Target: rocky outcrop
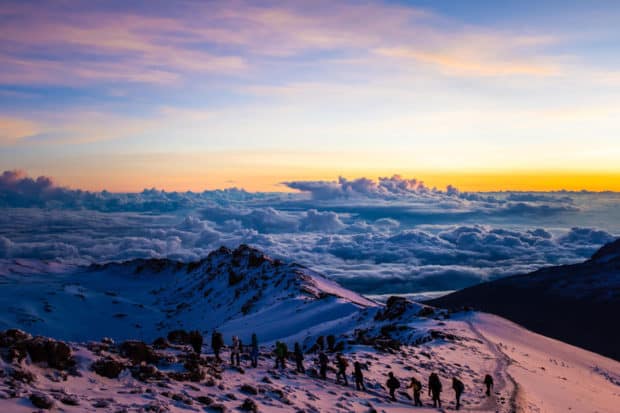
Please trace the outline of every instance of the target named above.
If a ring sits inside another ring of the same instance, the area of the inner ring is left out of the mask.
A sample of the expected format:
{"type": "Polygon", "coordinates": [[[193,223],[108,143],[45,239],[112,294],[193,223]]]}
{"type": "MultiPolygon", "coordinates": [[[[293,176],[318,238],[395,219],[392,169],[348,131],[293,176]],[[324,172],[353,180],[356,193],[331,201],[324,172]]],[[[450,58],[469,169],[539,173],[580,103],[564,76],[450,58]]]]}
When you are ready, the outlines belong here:
{"type": "Polygon", "coordinates": [[[115,359],[111,357],[106,357],[96,361],[91,365],[91,369],[96,373],[101,376],[113,379],[118,377],[122,370],[128,367],[126,364],[119,360],[115,359]]]}
{"type": "Polygon", "coordinates": [[[120,349],[120,354],[124,357],[128,358],[133,364],[139,364],[143,362],[150,363],[158,363],[159,357],[152,347],[141,341],[135,340],[127,340],[121,344],[120,349]]]}
{"type": "Polygon", "coordinates": [[[31,394],[29,398],[33,405],[38,408],[47,410],[52,409],[55,405],[54,399],[46,394],[40,392],[36,392],[31,394]]]}
{"type": "Polygon", "coordinates": [[[22,362],[28,355],[33,363],[43,363],[52,368],[62,370],[69,369],[75,365],[69,345],[64,342],[44,337],[33,337],[27,333],[17,329],[10,329],[0,333],[0,353],[4,358],[10,362],[22,362]]]}

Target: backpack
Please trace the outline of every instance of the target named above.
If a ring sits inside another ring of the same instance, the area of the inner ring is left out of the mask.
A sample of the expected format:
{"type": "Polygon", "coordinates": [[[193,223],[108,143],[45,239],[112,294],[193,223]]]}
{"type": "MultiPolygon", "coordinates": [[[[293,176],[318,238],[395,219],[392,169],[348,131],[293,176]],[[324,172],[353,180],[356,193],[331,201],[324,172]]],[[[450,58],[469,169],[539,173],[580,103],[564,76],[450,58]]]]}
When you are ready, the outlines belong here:
{"type": "Polygon", "coordinates": [[[388,380],[387,384],[389,388],[392,388],[397,389],[400,387],[400,383],[398,379],[396,377],[392,377],[388,380]]]}
{"type": "Polygon", "coordinates": [[[415,379],[413,381],[413,390],[416,392],[420,392],[422,389],[422,384],[419,380],[415,379]]]}
{"type": "Polygon", "coordinates": [[[463,382],[459,381],[458,380],[455,384],[455,388],[458,392],[462,393],[464,390],[464,386],[463,382]]]}

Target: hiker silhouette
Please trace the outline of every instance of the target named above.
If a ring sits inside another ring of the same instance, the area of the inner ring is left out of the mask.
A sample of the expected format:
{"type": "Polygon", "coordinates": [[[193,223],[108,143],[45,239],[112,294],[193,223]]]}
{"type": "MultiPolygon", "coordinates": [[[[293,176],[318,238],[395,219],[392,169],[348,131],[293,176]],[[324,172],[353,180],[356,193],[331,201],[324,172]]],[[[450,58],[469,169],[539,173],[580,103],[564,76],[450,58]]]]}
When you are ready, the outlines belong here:
{"type": "Polygon", "coordinates": [[[389,372],[388,375],[388,379],[386,383],[387,388],[388,387],[391,400],[396,401],[395,392],[395,390],[399,388],[400,386],[400,381],[394,376],[393,372],[389,372]]]}
{"type": "Polygon", "coordinates": [[[461,396],[464,390],[464,386],[463,382],[458,379],[457,377],[453,377],[452,382],[452,387],[455,392],[456,406],[456,410],[460,410],[460,402],[461,396]]]}
{"type": "Polygon", "coordinates": [[[486,396],[490,396],[491,395],[491,391],[493,387],[494,383],[492,376],[490,374],[486,374],[485,378],[484,379],[484,383],[486,387],[486,396]]]}
{"type": "Polygon", "coordinates": [[[355,361],[354,366],[354,373],[356,388],[358,391],[361,390],[366,391],[366,388],[364,382],[363,368],[362,364],[358,361],[355,361]]]}
{"type": "Polygon", "coordinates": [[[431,373],[428,383],[429,389],[429,396],[432,396],[433,404],[434,407],[441,407],[441,401],[440,394],[442,390],[442,385],[438,375],[435,373],[431,373]]]}
{"type": "Polygon", "coordinates": [[[412,388],[413,393],[414,405],[417,406],[422,406],[421,397],[422,383],[418,380],[417,379],[412,377],[410,384],[406,387],[408,388],[412,388]]]}
{"type": "Polygon", "coordinates": [[[294,354],[296,365],[296,371],[300,373],[305,373],[305,369],[303,365],[304,355],[300,345],[297,341],[294,345],[294,354]]]}

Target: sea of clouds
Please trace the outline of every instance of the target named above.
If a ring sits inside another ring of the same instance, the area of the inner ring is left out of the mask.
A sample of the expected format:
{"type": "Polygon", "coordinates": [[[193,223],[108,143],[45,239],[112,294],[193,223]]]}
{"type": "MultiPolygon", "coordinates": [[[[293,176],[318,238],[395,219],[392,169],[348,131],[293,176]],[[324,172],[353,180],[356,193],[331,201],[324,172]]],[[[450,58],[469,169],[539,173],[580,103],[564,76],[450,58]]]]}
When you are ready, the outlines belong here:
{"type": "Polygon", "coordinates": [[[294,260],[324,273],[348,287],[367,294],[404,293],[452,290],[490,279],[534,270],[543,266],[576,262],[588,257],[598,248],[620,234],[620,193],[560,192],[531,193],[527,192],[465,193],[449,185],[444,191],[428,187],[418,180],[395,176],[386,178],[327,181],[295,181],[282,184],[298,193],[251,193],[237,188],[202,192],[168,192],[151,189],[129,194],[81,191],[58,186],[48,177],[31,178],[19,171],[6,171],[0,177],[0,259],[28,258],[83,263],[117,261],[140,257],[166,257],[187,261],[199,259],[221,245],[233,247],[243,242],[264,250],[270,255],[294,260]]]}

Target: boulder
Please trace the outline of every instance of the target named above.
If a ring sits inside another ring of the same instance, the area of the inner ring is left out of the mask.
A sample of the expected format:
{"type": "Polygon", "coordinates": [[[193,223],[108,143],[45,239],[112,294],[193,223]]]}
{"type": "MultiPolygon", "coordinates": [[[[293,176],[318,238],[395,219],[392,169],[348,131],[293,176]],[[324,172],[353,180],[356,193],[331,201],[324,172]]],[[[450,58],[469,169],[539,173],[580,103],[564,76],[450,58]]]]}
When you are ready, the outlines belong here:
{"type": "Polygon", "coordinates": [[[252,385],[247,383],[240,386],[240,391],[247,394],[256,395],[258,394],[258,389],[252,385]]]}
{"type": "Polygon", "coordinates": [[[247,411],[256,413],[259,411],[257,405],[255,401],[247,397],[239,408],[243,411],[247,411]]]}
{"type": "Polygon", "coordinates": [[[8,329],[0,333],[0,347],[8,347],[17,343],[25,341],[31,339],[32,337],[31,335],[21,330],[17,329],[8,329]]]}
{"type": "Polygon", "coordinates": [[[120,347],[120,351],[121,355],[131,360],[133,364],[139,364],[143,362],[150,363],[158,363],[159,358],[156,352],[149,346],[145,343],[141,341],[135,340],[127,340],[122,343],[120,347]]]}
{"type": "Polygon", "coordinates": [[[80,403],[79,399],[76,395],[68,394],[63,394],[60,398],[60,400],[63,404],[71,406],[78,406],[80,403]]]}
{"type": "Polygon", "coordinates": [[[31,394],[29,398],[33,405],[38,408],[48,410],[54,408],[55,402],[53,398],[44,393],[36,392],[31,394]]]}
{"type": "Polygon", "coordinates": [[[45,337],[36,337],[24,342],[23,343],[31,359],[35,363],[47,363],[49,367],[62,370],[72,367],[75,363],[71,356],[71,349],[66,343],[45,337]]]}
{"type": "Polygon", "coordinates": [[[141,364],[131,368],[131,375],[136,379],[145,382],[151,379],[155,379],[155,380],[163,378],[164,376],[154,365],[148,364],[141,364]]]}
{"type": "Polygon", "coordinates": [[[386,302],[386,306],[384,310],[377,313],[374,319],[378,321],[393,320],[397,318],[404,314],[412,303],[404,297],[390,296],[386,302]]]}
{"type": "Polygon", "coordinates": [[[91,369],[97,374],[101,376],[113,379],[118,377],[122,370],[124,370],[127,366],[119,360],[114,359],[110,357],[106,357],[96,361],[91,365],[91,369]]]}
{"type": "Polygon", "coordinates": [[[169,346],[169,342],[163,337],[158,337],[158,338],[154,340],[152,344],[153,348],[160,350],[164,350],[165,349],[169,346]]]}
{"type": "Polygon", "coordinates": [[[216,403],[218,404],[212,404],[208,407],[209,411],[219,413],[228,413],[229,411],[225,405],[220,403],[216,403]]]}
{"type": "Polygon", "coordinates": [[[213,403],[213,399],[211,397],[202,395],[204,396],[200,396],[196,397],[196,401],[197,401],[201,404],[207,406],[211,405],[213,403]]]}

